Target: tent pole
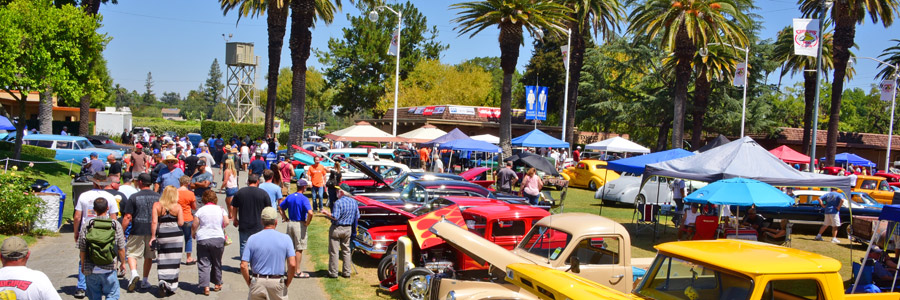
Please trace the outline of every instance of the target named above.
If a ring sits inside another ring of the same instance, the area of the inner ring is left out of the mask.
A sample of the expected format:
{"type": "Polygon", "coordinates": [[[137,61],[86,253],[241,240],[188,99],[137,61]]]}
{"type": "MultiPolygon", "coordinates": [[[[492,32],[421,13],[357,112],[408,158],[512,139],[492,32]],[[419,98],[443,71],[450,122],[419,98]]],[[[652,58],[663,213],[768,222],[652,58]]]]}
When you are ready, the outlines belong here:
{"type": "MultiPolygon", "coordinates": [[[[855,293],[863,272],[867,258],[871,251],[873,244],[874,243],[870,242],[865,253],[863,257],[863,261],[859,270],[856,275],[854,283],[851,287],[851,293],[855,293]]],[[[874,230],[872,241],[877,240],[879,234],[879,230],[874,230]]],[[[878,225],[874,228],[880,228],[883,221],[880,220],[878,225]]]]}

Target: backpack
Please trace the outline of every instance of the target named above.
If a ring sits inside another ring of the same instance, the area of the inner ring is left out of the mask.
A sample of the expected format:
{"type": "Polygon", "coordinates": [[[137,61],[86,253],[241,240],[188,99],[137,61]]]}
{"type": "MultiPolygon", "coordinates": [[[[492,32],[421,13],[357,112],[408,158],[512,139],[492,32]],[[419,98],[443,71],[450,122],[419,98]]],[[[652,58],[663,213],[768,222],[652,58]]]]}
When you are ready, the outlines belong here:
{"type": "Polygon", "coordinates": [[[85,238],[86,250],[88,258],[96,265],[108,265],[115,262],[115,244],[116,232],[112,219],[93,219],[89,225],[85,238]]]}

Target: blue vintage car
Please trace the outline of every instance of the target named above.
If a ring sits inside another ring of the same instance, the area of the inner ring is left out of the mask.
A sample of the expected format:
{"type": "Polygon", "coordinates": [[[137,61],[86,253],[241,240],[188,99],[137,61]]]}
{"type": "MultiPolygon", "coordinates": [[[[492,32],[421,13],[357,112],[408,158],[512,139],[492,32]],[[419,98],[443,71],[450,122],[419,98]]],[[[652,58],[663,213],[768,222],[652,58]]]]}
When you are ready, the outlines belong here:
{"type": "Polygon", "coordinates": [[[91,153],[97,153],[100,159],[105,161],[105,159],[110,153],[120,160],[124,154],[124,151],[107,149],[96,148],[87,138],[79,136],[70,136],[43,134],[30,134],[23,137],[23,142],[29,145],[57,150],[54,159],[74,163],[80,163],[84,158],[88,158],[91,153]]]}

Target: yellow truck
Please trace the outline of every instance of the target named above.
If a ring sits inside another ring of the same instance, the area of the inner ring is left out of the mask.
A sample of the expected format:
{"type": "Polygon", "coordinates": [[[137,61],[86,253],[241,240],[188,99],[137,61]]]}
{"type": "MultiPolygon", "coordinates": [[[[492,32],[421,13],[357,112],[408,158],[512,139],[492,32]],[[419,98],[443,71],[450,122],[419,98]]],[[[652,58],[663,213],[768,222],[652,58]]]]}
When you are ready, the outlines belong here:
{"type": "Polygon", "coordinates": [[[647,299],[670,300],[734,299],[747,300],[790,300],[813,299],[820,300],[861,299],[900,300],[900,293],[854,294],[844,294],[844,281],[838,273],[841,265],[837,260],[809,252],[762,243],[739,240],[713,240],[674,242],[657,245],[658,254],[647,274],[629,295],[578,276],[579,266],[574,264],[569,271],[555,270],[533,264],[507,264],[507,281],[543,299],[605,299],[624,300],[647,299]]]}
{"type": "Polygon", "coordinates": [[[857,175],[856,185],[850,191],[866,193],[880,203],[885,204],[893,204],[894,194],[895,193],[885,178],[878,176],[857,175]]]}

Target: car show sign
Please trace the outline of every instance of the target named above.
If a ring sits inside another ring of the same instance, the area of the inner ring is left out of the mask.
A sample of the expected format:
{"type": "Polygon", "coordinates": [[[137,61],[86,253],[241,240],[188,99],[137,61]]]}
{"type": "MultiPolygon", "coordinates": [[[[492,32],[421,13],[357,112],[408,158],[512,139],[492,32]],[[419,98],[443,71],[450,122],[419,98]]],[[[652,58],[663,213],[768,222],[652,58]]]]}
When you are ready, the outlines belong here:
{"type": "Polygon", "coordinates": [[[816,57],[820,40],[820,29],[817,20],[813,19],[793,19],[793,26],[794,54],[808,56],[816,57]]]}
{"type": "Polygon", "coordinates": [[[896,80],[883,80],[880,85],[880,89],[881,95],[880,100],[885,101],[889,101],[893,100],[896,87],[897,83],[896,80]]]}
{"type": "Polygon", "coordinates": [[[446,107],[444,106],[435,106],[432,114],[435,115],[442,115],[444,112],[446,107]]]}
{"type": "Polygon", "coordinates": [[[449,106],[449,110],[450,114],[465,115],[475,115],[475,108],[473,107],[450,106],[449,106]]]}
{"type": "Polygon", "coordinates": [[[738,63],[735,69],[735,73],[733,81],[733,85],[736,86],[742,86],[745,84],[746,80],[746,63],[738,63]]]}
{"type": "Polygon", "coordinates": [[[525,120],[546,120],[547,102],[548,87],[536,86],[525,86],[526,100],[526,109],[525,120]]]}
{"type": "Polygon", "coordinates": [[[398,54],[399,44],[398,46],[399,40],[399,32],[398,30],[394,30],[388,51],[388,54],[391,55],[395,56],[398,54]]]}
{"type": "Polygon", "coordinates": [[[415,114],[421,114],[419,115],[423,114],[426,108],[427,107],[417,107],[414,113],[415,114]]]}

